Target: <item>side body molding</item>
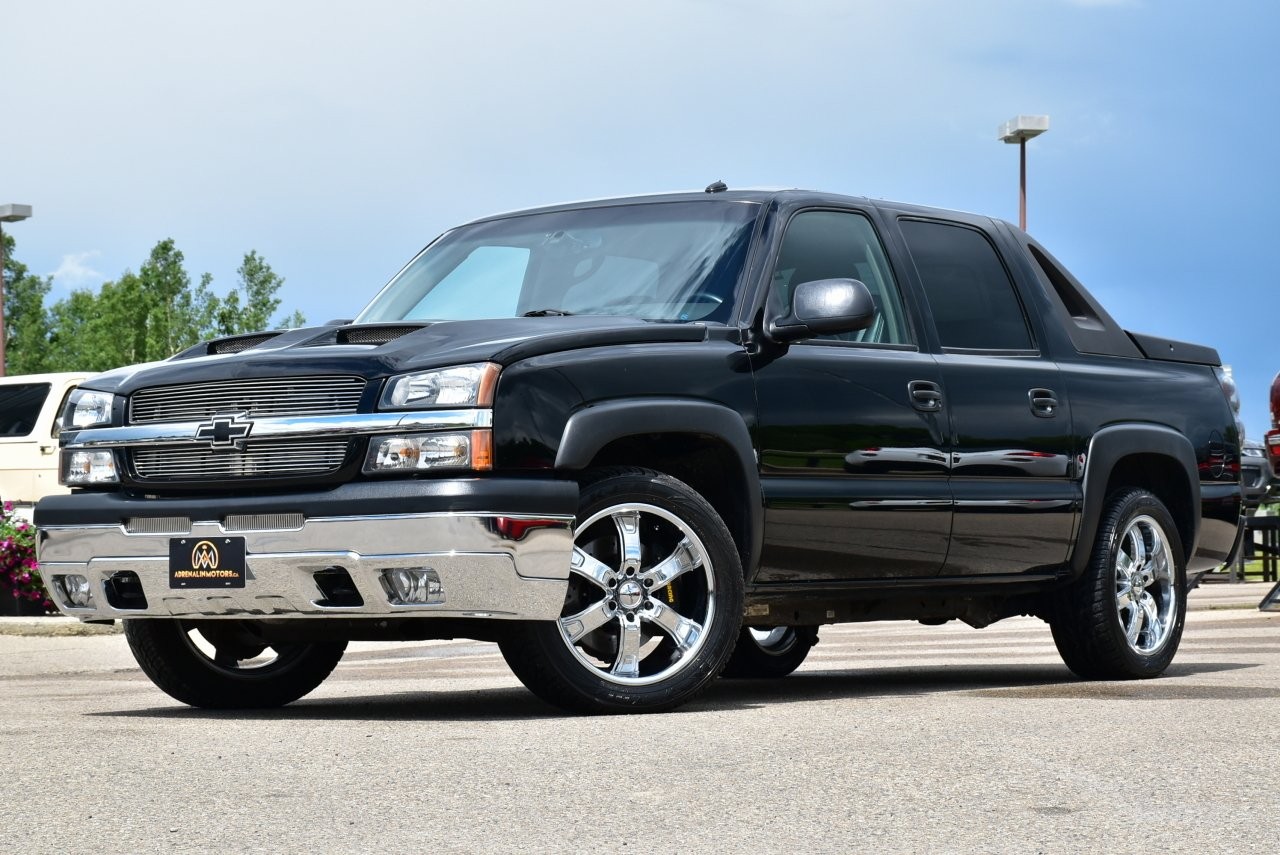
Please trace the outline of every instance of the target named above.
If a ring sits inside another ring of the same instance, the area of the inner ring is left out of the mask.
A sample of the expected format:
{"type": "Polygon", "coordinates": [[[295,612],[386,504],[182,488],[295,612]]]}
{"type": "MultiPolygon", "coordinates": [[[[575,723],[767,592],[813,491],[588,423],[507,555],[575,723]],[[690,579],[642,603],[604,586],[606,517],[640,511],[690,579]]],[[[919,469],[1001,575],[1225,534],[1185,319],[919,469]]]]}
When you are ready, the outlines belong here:
{"type": "Polygon", "coordinates": [[[744,570],[749,578],[759,562],[763,542],[764,506],[754,445],[745,421],[739,413],[725,406],[705,401],[677,398],[649,397],[604,402],[575,412],[567,421],[555,460],[556,470],[582,470],[610,442],[627,437],[658,433],[673,433],[710,436],[725,443],[732,451],[738,462],[746,492],[742,499],[749,523],[748,542],[739,546],[744,558],[744,570]]]}
{"type": "Polygon", "coordinates": [[[1159,455],[1170,458],[1179,464],[1189,487],[1192,518],[1192,541],[1183,546],[1188,561],[1195,554],[1201,519],[1201,488],[1195,451],[1187,438],[1173,429],[1158,425],[1143,423],[1111,425],[1100,430],[1091,438],[1087,453],[1083,485],[1083,504],[1080,527],[1071,561],[1072,576],[1076,577],[1084,571],[1090,557],[1106,498],[1107,483],[1118,461],[1133,454],[1159,455]]]}

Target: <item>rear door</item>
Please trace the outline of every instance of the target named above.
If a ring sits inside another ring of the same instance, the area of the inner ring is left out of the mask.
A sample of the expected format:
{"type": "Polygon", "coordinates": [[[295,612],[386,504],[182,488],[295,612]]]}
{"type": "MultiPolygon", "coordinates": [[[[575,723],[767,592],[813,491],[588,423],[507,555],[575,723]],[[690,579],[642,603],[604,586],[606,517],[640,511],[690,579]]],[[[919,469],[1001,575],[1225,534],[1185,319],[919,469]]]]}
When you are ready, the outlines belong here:
{"type": "Polygon", "coordinates": [[[1043,352],[1009,271],[989,234],[975,223],[901,215],[896,219],[941,346],[938,360],[949,421],[950,487],[955,506],[950,548],[942,576],[973,576],[1042,571],[1066,559],[1073,531],[1078,490],[1072,477],[1074,453],[1069,404],[1057,364],[1043,352]]]}

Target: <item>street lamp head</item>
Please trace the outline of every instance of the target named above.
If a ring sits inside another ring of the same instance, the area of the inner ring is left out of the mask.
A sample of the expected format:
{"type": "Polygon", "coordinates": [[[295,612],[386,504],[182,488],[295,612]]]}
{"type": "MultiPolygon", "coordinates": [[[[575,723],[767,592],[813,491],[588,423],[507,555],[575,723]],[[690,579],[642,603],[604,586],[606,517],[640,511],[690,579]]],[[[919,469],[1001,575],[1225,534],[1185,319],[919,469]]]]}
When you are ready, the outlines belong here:
{"type": "Polygon", "coordinates": [[[11,204],[0,205],[0,222],[14,222],[23,220],[32,216],[32,209],[31,205],[11,204]]]}
{"type": "Polygon", "coordinates": [[[1019,115],[999,126],[998,131],[998,140],[1010,144],[1019,143],[1044,133],[1049,129],[1049,115],[1019,115]]]}

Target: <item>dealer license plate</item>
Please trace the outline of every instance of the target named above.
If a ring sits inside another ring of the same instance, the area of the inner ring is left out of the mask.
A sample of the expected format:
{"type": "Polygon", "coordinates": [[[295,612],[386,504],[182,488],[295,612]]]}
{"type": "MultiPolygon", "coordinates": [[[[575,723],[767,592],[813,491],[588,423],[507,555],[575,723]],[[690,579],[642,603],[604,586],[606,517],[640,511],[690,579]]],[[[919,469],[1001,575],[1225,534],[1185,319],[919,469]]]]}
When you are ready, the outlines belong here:
{"type": "Polygon", "coordinates": [[[246,570],[246,556],[245,537],[226,537],[200,538],[170,538],[169,551],[169,576],[171,588],[245,588],[246,570]]]}

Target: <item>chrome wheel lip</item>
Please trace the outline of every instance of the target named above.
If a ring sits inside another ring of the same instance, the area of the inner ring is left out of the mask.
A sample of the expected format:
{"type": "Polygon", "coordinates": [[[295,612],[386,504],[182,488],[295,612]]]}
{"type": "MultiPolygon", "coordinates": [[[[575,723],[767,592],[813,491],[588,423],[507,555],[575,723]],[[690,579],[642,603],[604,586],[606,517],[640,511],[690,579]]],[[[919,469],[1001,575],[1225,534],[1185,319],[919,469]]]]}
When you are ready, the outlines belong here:
{"type": "MultiPolygon", "coordinates": [[[[577,548],[577,535],[586,532],[599,521],[625,514],[637,513],[655,516],[673,526],[680,532],[697,562],[688,572],[701,572],[706,584],[706,606],[701,615],[693,617],[678,614],[657,599],[654,610],[614,608],[607,610],[614,613],[600,625],[616,620],[624,632],[646,622],[668,638],[673,638],[670,630],[656,618],[664,612],[696,621],[699,626],[696,638],[671,665],[656,673],[645,676],[622,676],[611,672],[610,668],[603,668],[584,653],[571,637],[567,625],[575,615],[563,615],[556,621],[560,638],[574,658],[591,673],[608,683],[629,687],[649,686],[671,678],[691,665],[705,644],[717,617],[714,568],[705,546],[689,524],[675,514],[654,505],[630,502],[613,505],[601,510],[575,526],[575,552],[577,548]]],[[[641,578],[666,561],[665,557],[649,568],[637,564],[638,557],[620,545],[621,567],[612,568],[617,578],[624,578],[625,568],[632,565],[637,572],[634,578],[641,578]]],[[[611,596],[618,607],[616,592],[583,574],[575,572],[570,575],[585,584],[595,584],[604,598],[603,604],[608,607],[611,596]]],[[[588,608],[587,612],[595,612],[600,603],[588,608]]]]}
{"type": "Polygon", "coordinates": [[[789,635],[794,629],[788,626],[773,627],[760,628],[750,627],[749,631],[753,639],[760,648],[768,652],[774,652],[778,648],[787,646],[789,635]]]}
{"type": "Polygon", "coordinates": [[[270,645],[263,645],[263,651],[254,657],[235,660],[237,664],[233,666],[218,661],[216,656],[217,646],[205,636],[198,627],[184,625],[180,626],[180,638],[204,666],[223,675],[247,679],[270,676],[273,671],[286,666],[297,657],[297,651],[290,649],[282,651],[270,645]],[[263,656],[268,650],[273,655],[263,656]]]}
{"type": "Polygon", "coordinates": [[[1116,612],[1120,630],[1129,649],[1138,655],[1149,656],[1158,653],[1171,639],[1177,619],[1179,592],[1177,588],[1173,554],[1164,528],[1152,517],[1146,514],[1133,517],[1117,539],[1113,560],[1116,612]]]}

